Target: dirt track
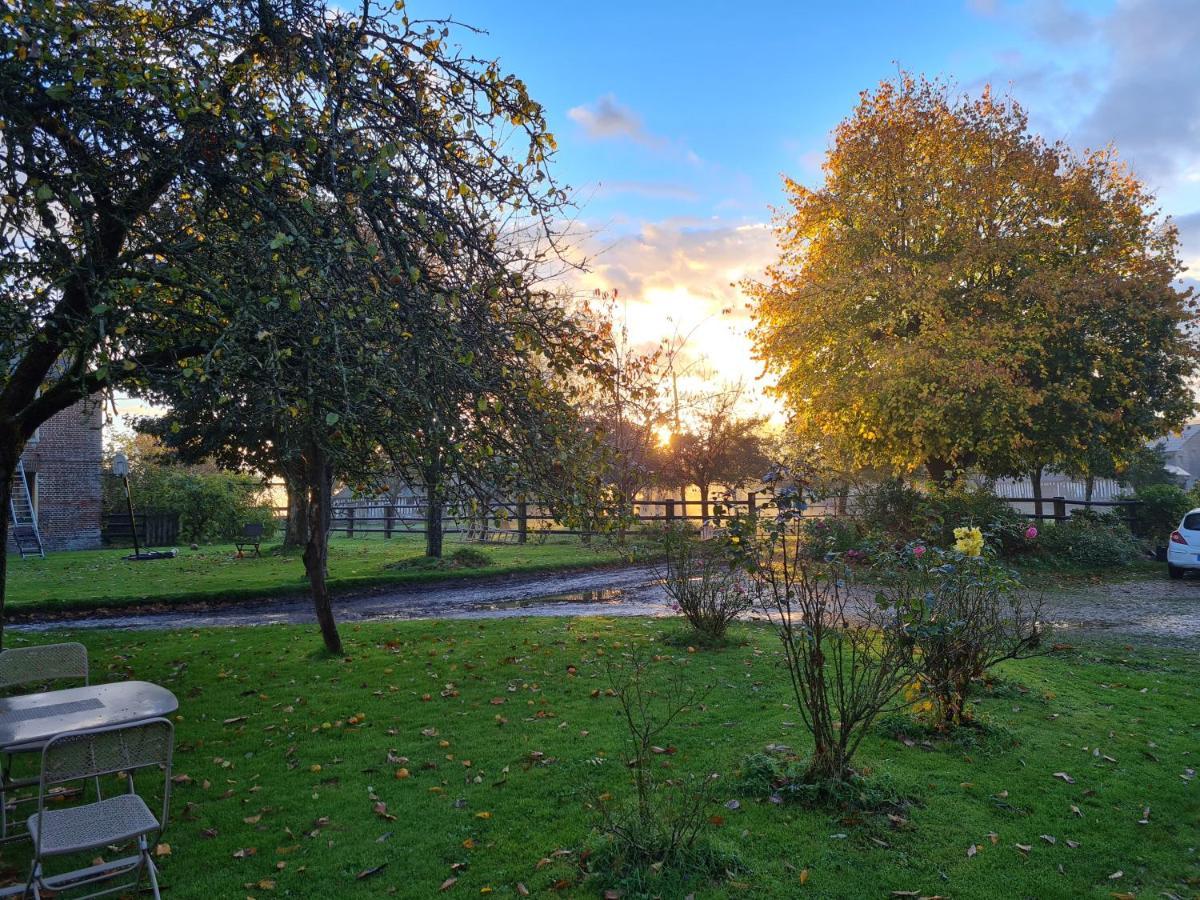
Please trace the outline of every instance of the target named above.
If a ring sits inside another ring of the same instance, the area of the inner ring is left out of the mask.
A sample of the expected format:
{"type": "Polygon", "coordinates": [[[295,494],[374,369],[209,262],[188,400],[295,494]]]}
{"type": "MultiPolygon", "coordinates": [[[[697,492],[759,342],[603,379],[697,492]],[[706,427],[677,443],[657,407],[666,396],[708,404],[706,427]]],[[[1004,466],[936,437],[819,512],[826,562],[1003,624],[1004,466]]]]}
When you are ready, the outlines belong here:
{"type": "MultiPolygon", "coordinates": [[[[343,598],[334,601],[340,621],[446,618],[480,618],[553,615],[670,615],[669,603],[650,566],[637,566],[613,569],[414,586],[343,598]]],[[[1050,589],[1046,592],[1043,616],[1054,628],[1054,639],[1068,641],[1079,635],[1200,647],[1200,579],[1171,580],[1163,578],[1147,577],[1050,589]]],[[[62,621],[35,622],[11,627],[18,629],[83,628],[185,628],[313,622],[314,617],[306,599],[250,602],[183,611],[120,612],[62,621]]]]}

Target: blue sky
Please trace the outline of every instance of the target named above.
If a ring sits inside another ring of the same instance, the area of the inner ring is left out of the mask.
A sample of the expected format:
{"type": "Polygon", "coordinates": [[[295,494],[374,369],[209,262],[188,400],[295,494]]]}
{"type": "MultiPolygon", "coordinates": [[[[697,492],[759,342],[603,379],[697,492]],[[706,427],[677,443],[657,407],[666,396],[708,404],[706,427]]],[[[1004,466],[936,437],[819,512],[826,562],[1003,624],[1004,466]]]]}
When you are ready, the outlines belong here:
{"type": "Polygon", "coordinates": [[[829,132],[851,111],[859,93],[904,69],[949,79],[974,94],[986,83],[1010,92],[1029,110],[1032,128],[1050,139],[1065,139],[1078,149],[1113,142],[1157,194],[1162,208],[1181,228],[1187,284],[1200,286],[1200,0],[903,0],[842,4],[772,0],[732,2],[525,0],[407,0],[410,18],[452,17],[487,34],[456,30],[457,40],[479,57],[500,59],[506,69],[525,80],[559,140],[557,177],[577,191],[579,244],[590,270],[573,281],[578,290],[617,289],[625,302],[630,331],[639,342],[678,332],[695,332],[690,345],[723,380],[741,380],[761,394],[760,366],[752,359],[745,299],[732,283],[759,273],[774,253],[770,209],[782,201],[781,173],[815,185],[829,132]]]}
{"type": "Polygon", "coordinates": [[[1079,149],[1114,141],[1182,227],[1191,277],[1200,277],[1200,0],[1124,0],[1117,2],[962,0],[826,4],[751,0],[741,3],[668,2],[548,3],[527,0],[408,0],[411,18],[450,16],[489,33],[458,37],[476,55],[500,58],[505,68],[525,80],[559,140],[558,177],[574,188],[592,272],[578,281],[582,288],[618,288],[628,300],[631,326],[640,339],[701,324],[695,344],[728,377],[752,378],[758,369],[749,359],[744,301],[729,282],[759,272],[771,255],[770,208],[782,201],[781,173],[815,184],[830,130],[851,111],[859,92],[895,75],[899,67],[945,78],[974,93],[985,83],[1010,92],[1029,109],[1033,128],[1051,139],[1063,138],[1079,149]]]}

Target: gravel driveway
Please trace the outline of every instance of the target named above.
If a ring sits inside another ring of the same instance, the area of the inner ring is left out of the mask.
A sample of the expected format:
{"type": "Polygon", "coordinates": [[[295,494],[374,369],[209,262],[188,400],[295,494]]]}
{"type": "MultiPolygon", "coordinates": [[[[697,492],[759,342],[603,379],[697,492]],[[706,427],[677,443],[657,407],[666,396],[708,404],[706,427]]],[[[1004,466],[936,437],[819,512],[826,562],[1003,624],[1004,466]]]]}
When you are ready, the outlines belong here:
{"type": "MultiPolygon", "coordinates": [[[[484,618],[555,615],[671,615],[669,602],[651,566],[634,566],[612,569],[413,586],[335,599],[337,616],[342,622],[440,618],[484,618]]],[[[1053,640],[1066,641],[1085,635],[1200,647],[1200,580],[1173,581],[1147,577],[1047,589],[1042,617],[1054,627],[1053,640]]],[[[17,630],[46,630],[56,628],[185,628],[314,622],[311,606],[305,598],[241,603],[174,611],[94,613],[79,617],[11,625],[17,630]]]]}

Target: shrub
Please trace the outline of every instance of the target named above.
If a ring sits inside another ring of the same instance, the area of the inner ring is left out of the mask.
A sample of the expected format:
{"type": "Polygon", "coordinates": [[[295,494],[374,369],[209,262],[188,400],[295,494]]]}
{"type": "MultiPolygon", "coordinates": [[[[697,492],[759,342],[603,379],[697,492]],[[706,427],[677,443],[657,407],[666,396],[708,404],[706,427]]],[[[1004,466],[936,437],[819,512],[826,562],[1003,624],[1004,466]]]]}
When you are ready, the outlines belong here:
{"type": "Polygon", "coordinates": [[[1144,487],[1137,491],[1136,498],[1140,503],[1134,518],[1134,527],[1138,536],[1152,540],[1159,544],[1165,543],[1171,531],[1177,528],[1184,515],[1196,505],[1194,497],[1177,486],[1166,484],[1157,484],[1144,487]]]}
{"type": "Polygon", "coordinates": [[[806,519],[803,526],[802,539],[806,546],[810,559],[823,559],[828,553],[843,554],[850,550],[859,549],[864,539],[856,522],[850,518],[827,517],[806,519]]]}
{"type": "Polygon", "coordinates": [[[913,538],[920,535],[926,498],[920,491],[898,478],[889,478],[874,486],[863,489],[856,497],[857,512],[865,527],[872,531],[880,531],[901,540],[913,538]]]}
{"type": "Polygon", "coordinates": [[[602,817],[599,839],[591,848],[589,869],[604,880],[640,893],[661,876],[675,883],[706,881],[738,866],[737,860],[710,842],[705,832],[717,776],[712,774],[663,777],[661,768],[654,763],[659,743],[666,744],[666,731],[683,713],[701,704],[712,686],[698,685],[686,677],[683,666],[664,663],[668,675],[664,684],[650,685],[652,658],[638,648],[620,657],[606,656],[605,669],[628,738],[623,753],[625,768],[633,773],[635,793],[631,801],[612,800],[603,795],[596,803],[602,817]]]}
{"type": "Polygon", "coordinates": [[[814,750],[807,763],[804,781],[813,784],[848,781],[854,774],[851,761],[863,737],[881,712],[888,708],[912,677],[910,642],[902,630],[900,610],[875,603],[853,590],[845,557],[832,556],[827,562],[809,559],[803,541],[804,477],[780,468],[765,478],[775,514],[731,519],[726,533],[730,551],[751,576],[757,606],[766,609],[784,648],[784,661],[802,720],[813,739],[814,750]]]}
{"type": "MultiPolygon", "coordinates": [[[[273,535],[275,525],[274,512],[263,497],[260,480],[251,476],[223,471],[204,471],[182,466],[150,464],[131,470],[130,481],[135,510],[177,513],[180,518],[180,541],[206,543],[224,539],[231,540],[241,535],[244,524],[263,524],[266,539],[273,535]]],[[[106,508],[123,511],[125,507],[123,488],[118,479],[105,479],[106,508]]]]}
{"type": "Polygon", "coordinates": [[[1038,620],[1042,604],[1025,598],[1014,575],[983,555],[968,555],[955,551],[913,546],[876,560],[886,587],[880,595],[886,605],[909,612],[906,630],[913,642],[919,674],[906,699],[914,701],[925,698],[919,705],[931,713],[936,728],[951,729],[971,716],[967,706],[974,682],[1001,661],[1034,655],[1040,647],[1043,629],[1038,620]]]}
{"type": "Polygon", "coordinates": [[[723,639],[729,623],[751,607],[751,598],[739,572],[734,570],[720,540],[700,541],[688,531],[676,529],[668,534],[664,543],[665,555],[662,576],[665,590],[694,631],[707,641],[719,641],[723,639]]]}
{"type": "Polygon", "coordinates": [[[1005,500],[996,496],[988,486],[964,485],[937,491],[929,496],[924,508],[925,522],[921,536],[935,547],[950,547],[954,542],[953,530],[958,527],[980,527],[989,545],[1005,557],[1027,551],[1031,545],[1024,535],[1029,522],[1005,500]]]}
{"type": "Polygon", "coordinates": [[[1139,545],[1123,521],[1115,515],[1076,512],[1068,521],[1045,525],[1037,541],[1040,552],[1054,562],[1088,568],[1103,568],[1127,565],[1139,557],[1139,545]]]}

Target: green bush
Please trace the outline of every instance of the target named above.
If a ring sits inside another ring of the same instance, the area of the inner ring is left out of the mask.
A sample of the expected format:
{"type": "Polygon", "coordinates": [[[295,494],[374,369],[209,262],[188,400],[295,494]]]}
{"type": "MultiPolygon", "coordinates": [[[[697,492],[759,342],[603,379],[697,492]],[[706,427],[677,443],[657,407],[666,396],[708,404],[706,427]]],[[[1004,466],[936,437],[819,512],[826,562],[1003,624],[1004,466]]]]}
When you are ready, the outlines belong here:
{"type": "Polygon", "coordinates": [[[925,524],[922,537],[932,545],[945,548],[954,545],[954,529],[963,526],[980,528],[988,544],[1002,556],[1012,556],[1029,550],[1031,545],[1024,533],[1030,522],[1003,499],[996,496],[989,487],[970,485],[935,492],[927,498],[924,510],[925,524]]]}
{"type": "Polygon", "coordinates": [[[1165,543],[1171,531],[1177,528],[1184,515],[1196,505],[1196,498],[1177,486],[1165,484],[1157,484],[1144,487],[1137,491],[1136,498],[1140,503],[1134,518],[1134,527],[1138,535],[1160,544],[1165,543]]]}
{"type": "Polygon", "coordinates": [[[1137,540],[1120,518],[1112,514],[1076,513],[1068,521],[1045,525],[1037,540],[1040,553],[1057,563],[1089,568],[1101,568],[1127,565],[1139,557],[1140,549],[1137,540]]]}
{"type": "Polygon", "coordinates": [[[873,532],[881,532],[900,541],[906,541],[921,534],[926,500],[925,495],[899,478],[888,478],[876,485],[865,488],[857,495],[856,502],[858,515],[865,528],[873,532]]]}
{"type": "Polygon", "coordinates": [[[807,520],[804,524],[803,535],[810,559],[822,559],[828,553],[842,554],[851,549],[859,548],[864,540],[857,521],[849,518],[826,517],[807,520]]]}
{"type": "MultiPolygon", "coordinates": [[[[163,465],[147,465],[131,470],[130,484],[136,511],[177,513],[180,519],[179,537],[182,542],[209,543],[239,537],[245,524],[262,524],[265,538],[272,537],[275,527],[273,511],[263,497],[259,479],[247,475],[218,471],[196,471],[186,467],[163,465]]],[[[105,504],[108,509],[122,511],[125,507],[123,487],[116,478],[107,478],[105,488],[105,504]]]]}

